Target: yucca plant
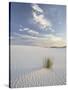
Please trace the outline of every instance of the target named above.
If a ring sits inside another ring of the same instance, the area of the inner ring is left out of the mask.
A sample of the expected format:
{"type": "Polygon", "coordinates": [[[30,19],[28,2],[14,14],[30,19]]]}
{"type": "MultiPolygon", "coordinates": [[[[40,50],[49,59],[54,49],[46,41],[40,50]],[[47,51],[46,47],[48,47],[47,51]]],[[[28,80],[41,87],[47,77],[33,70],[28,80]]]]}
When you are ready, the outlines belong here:
{"type": "Polygon", "coordinates": [[[52,68],[53,63],[50,58],[47,59],[46,68],[52,68]]]}
{"type": "Polygon", "coordinates": [[[50,58],[45,59],[47,58],[45,58],[43,62],[43,68],[48,68],[48,69],[52,68],[53,64],[53,63],[50,58]]]}

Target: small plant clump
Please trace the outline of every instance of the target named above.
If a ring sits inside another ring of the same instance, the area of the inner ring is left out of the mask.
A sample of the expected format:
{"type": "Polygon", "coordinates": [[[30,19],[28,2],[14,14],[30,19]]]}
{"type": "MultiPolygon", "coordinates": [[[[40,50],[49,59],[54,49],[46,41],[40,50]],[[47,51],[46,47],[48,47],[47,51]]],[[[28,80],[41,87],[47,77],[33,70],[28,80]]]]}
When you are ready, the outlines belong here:
{"type": "Polygon", "coordinates": [[[48,69],[52,68],[53,64],[53,63],[50,58],[46,58],[48,59],[45,59],[43,64],[43,68],[48,68],[48,69]]]}
{"type": "Polygon", "coordinates": [[[53,64],[51,60],[50,59],[50,58],[47,59],[46,68],[51,68],[53,64]]]}

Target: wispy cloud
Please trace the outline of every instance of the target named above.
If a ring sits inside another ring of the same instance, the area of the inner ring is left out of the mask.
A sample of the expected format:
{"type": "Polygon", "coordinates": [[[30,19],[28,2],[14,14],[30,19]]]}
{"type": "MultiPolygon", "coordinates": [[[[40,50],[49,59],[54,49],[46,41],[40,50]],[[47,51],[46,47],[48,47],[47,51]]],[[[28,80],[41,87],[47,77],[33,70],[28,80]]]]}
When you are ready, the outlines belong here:
{"type": "Polygon", "coordinates": [[[40,26],[38,27],[40,27],[45,30],[55,31],[52,29],[52,23],[45,17],[43,11],[44,13],[43,9],[42,9],[36,4],[35,3],[32,7],[32,13],[34,21],[40,26]],[[40,12],[39,14],[37,13],[40,12]]]}
{"type": "Polygon", "coordinates": [[[19,31],[23,31],[23,29],[21,28],[19,28],[19,31]]]}
{"type": "MultiPolygon", "coordinates": [[[[48,34],[40,37],[36,36],[26,35],[27,34],[22,35],[24,34],[14,33],[15,34],[17,38],[16,37],[17,41],[19,39],[20,40],[21,39],[23,43],[23,40],[27,40],[25,41],[27,42],[31,41],[33,45],[44,47],[54,47],[52,46],[61,47],[66,45],[66,44],[65,40],[61,37],[56,36],[52,34],[48,34]]],[[[33,33],[32,30],[31,32],[33,33]]]]}
{"type": "Polygon", "coordinates": [[[24,34],[14,33],[15,35],[23,40],[24,39],[28,39],[26,40],[31,39],[37,39],[37,37],[34,37],[30,35],[24,34]]]}
{"type": "Polygon", "coordinates": [[[38,41],[37,40],[34,44],[38,46],[45,47],[51,47],[55,46],[58,47],[62,47],[66,45],[65,40],[63,38],[55,36],[50,34],[51,35],[45,35],[45,37],[43,38],[39,38],[38,41]]]}
{"type": "Polygon", "coordinates": [[[30,29],[28,28],[24,28],[23,31],[28,31],[30,29]]]}
{"type": "Polygon", "coordinates": [[[19,28],[19,31],[29,31],[31,29],[27,28],[19,28]]]}
{"type": "Polygon", "coordinates": [[[19,31],[22,32],[26,31],[27,33],[33,36],[38,36],[40,33],[35,30],[33,30],[29,28],[19,28],[19,31]]]}
{"type": "Polygon", "coordinates": [[[39,25],[41,28],[46,30],[47,27],[51,27],[51,23],[46,19],[45,20],[44,15],[40,14],[42,15],[37,15],[34,11],[33,13],[33,17],[37,24],[39,24],[39,25]]]}
{"type": "Polygon", "coordinates": [[[32,4],[32,8],[33,10],[38,12],[43,13],[43,10],[36,4],[32,4]]]}
{"type": "Polygon", "coordinates": [[[35,31],[30,29],[28,32],[30,35],[37,35],[35,36],[39,35],[39,32],[35,31]]]}

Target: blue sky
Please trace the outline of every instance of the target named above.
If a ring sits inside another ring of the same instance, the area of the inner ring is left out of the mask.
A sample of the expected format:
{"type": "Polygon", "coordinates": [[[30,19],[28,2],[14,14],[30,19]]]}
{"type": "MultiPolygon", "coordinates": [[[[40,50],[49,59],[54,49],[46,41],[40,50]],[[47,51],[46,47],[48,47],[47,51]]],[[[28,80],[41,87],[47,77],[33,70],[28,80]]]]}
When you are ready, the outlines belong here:
{"type": "Polygon", "coordinates": [[[46,47],[50,47],[54,46],[61,47],[66,45],[66,6],[60,5],[56,5],[40,4],[24,3],[16,3],[12,2],[11,5],[11,31],[10,30],[11,36],[10,34],[11,44],[14,45],[28,45],[37,46],[46,47]]]}

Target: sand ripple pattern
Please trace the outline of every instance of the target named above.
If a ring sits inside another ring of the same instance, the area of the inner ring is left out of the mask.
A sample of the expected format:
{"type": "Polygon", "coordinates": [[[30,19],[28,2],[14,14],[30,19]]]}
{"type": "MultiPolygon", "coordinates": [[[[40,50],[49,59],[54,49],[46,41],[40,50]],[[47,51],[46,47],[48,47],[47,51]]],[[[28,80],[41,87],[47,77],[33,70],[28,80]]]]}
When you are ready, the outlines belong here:
{"type": "Polygon", "coordinates": [[[47,86],[58,85],[62,85],[66,84],[66,80],[64,76],[66,76],[62,74],[61,78],[60,76],[56,71],[47,69],[39,69],[41,70],[37,70],[22,76],[22,77],[17,78],[14,82],[14,83],[11,84],[11,87],[14,88],[28,87],[32,87],[43,86],[47,86]]]}

